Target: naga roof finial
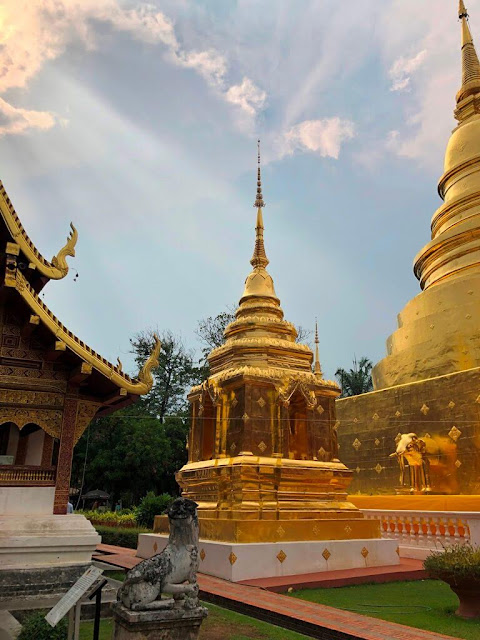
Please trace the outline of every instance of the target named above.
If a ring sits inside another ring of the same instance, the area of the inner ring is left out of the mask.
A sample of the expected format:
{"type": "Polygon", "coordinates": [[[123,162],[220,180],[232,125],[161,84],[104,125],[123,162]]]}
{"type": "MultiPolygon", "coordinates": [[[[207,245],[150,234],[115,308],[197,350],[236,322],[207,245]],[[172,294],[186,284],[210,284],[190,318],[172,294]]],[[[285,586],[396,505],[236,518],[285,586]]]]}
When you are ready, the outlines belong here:
{"type": "Polygon", "coordinates": [[[66,259],[67,256],[75,257],[75,248],[78,238],[78,233],[75,227],[72,222],[70,224],[71,230],[66,243],[64,247],[59,251],[57,255],[52,258],[51,263],[53,266],[61,272],[62,276],[65,276],[68,272],[69,268],[66,259]]]}
{"type": "Polygon", "coordinates": [[[318,327],[318,323],[316,318],[315,323],[315,359],[314,372],[316,376],[323,376],[322,372],[319,357],[319,344],[318,327]]]}
{"type": "Polygon", "coordinates": [[[256,200],[254,205],[257,209],[256,238],[254,252],[250,263],[255,268],[264,268],[270,263],[266,255],[263,236],[264,231],[262,209],[265,205],[262,194],[260,161],[260,140],[257,141],[258,155],[257,182],[257,189],[256,200]]]}
{"type": "Polygon", "coordinates": [[[137,377],[139,382],[144,384],[148,387],[149,391],[153,385],[153,381],[152,370],[159,365],[159,358],[161,347],[161,343],[158,335],[154,332],[154,346],[150,355],[141,369],[137,377]]]}

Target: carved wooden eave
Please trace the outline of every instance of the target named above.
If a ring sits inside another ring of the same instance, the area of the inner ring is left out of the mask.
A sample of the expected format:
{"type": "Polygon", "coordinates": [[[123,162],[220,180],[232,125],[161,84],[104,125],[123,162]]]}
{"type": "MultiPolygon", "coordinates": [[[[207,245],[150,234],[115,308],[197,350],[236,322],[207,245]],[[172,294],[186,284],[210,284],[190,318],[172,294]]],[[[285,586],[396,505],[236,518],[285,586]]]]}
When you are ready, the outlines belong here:
{"type": "Polygon", "coordinates": [[[1,297],[13,291],[17,293],[28,307],[21,333],[25,339],[44,326],[52,335],[51,346],[47,348],[44,356],[46,361],[55,362],[67,361],[71,368],[69,382],[73,385],[79,385],[99,403],[99,411],[105,413],[115,410],[130,403],[140,396],[149,392],[153,384],[152,369],[157,365],[160,345],[157,337],[152,353],[135,380],[123,372],[121,363],[114,365],[93,350],[63,325],[40,298],[38,294],[49,279],[60,279],[66,276],[68,272],[67,256],[74,256],[78,233],[72,224],[71,232],[65,245],[51,261],[46,260],[35,247],[26,232],[13,206],[3,185],[0,180],[0,240],[5,242],[4,267],[5,277],[0,292],[1,297]]]}
{"type": "Polygon", "coordinates": [[[17,294],[28,307],[26,326],[44,327],[52,334],[52,346],[46,354],[46,360],[55,361],[70,356],[71,370],[69,382],[73,384],[82,384],[95,372],[101,379],[94,386],[93,392],[102,387],[98,393],[90,393],[91,399],[97,398],[99,412],[103,415],[131,403],[139,396],[149,392],[153,384],[152,370],[157,364],[161,346],[158,337],[152,352],[135,380],[122,371],[121,364],[113,365],[81,340],[64,326],[41,299],[19,269],[14,269],[14,263],[7,261],[4,288],[17,294]]]}
{"type": "Polygon", "coordinates": [[[152,369],[156,366],[161,345],[157,339],[154,349],[141,371],[137,379],[133,379],[122,371],[119,364],[114,365],[97,353],[82,341],[62,324],[39,297],[21,273],[17,270],[15,282],[15,288],[29,307],[32,312],[39,317],[41,322],[50,330],[57,340],[63,342],[67,348],[84,361],[90,364],[94,369],[102,374],[120,388],[131,394],[140,395],[148,393],[151,389],[153,384],[152,369]]]}

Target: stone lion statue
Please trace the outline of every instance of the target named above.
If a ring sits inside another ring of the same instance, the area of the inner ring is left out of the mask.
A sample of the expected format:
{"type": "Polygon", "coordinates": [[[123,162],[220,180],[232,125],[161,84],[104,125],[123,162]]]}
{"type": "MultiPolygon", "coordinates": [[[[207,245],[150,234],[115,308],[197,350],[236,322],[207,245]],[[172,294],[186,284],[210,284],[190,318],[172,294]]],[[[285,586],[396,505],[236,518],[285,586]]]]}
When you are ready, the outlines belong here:
{"type": "Polygon", "coordinates": [[[175,606],[187,609],[193,609],[198,606],[198,588],[196,577],[198,566],[198,539],[199,531],[196,502],[178,497],[166,511],[169,518],[170,531],[168,544],[162,552],[145,560],[129,571],[125,580],[117,595],[117,599],[128,609],[136,611],[167,609],[175,606]],[[174,597],[161,599],[163,593],[174,597]]]}

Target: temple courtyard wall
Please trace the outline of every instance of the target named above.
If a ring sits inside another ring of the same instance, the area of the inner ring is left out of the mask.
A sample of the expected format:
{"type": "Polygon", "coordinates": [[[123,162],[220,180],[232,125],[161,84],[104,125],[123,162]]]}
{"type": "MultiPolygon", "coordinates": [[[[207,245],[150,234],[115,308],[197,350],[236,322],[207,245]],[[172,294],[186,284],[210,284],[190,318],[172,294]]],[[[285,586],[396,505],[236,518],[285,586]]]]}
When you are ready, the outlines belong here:
{"type": "Polygon", "coordinates": [[[432,494],[445,495],[480,495],[480,367],[469,370],[393,387],[336,401],[337,429],[339,444],[339,458],[354,472],[349,491],[351,496],[356,494],[371,495],[408,493],[408,487],[399,487],[399,466],[396,457],[389,457],[396,450],[396,440],[400,434],[415,433],[426,442],[430,468],[432,494]]]}

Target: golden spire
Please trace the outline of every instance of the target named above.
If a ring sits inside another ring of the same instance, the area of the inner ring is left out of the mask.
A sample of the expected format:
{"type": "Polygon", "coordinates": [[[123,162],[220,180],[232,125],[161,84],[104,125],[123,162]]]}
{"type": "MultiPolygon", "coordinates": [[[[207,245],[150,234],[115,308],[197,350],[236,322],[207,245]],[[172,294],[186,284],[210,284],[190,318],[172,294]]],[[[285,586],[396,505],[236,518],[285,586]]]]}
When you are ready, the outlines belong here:
{"type": "Polygon", "coordinates": [[[457,95],[457,103],[470,95],[480,92],[480,64],[473,41],[468,20],[469,15],[464,4],[464,0],[460,0],[458,14],[462,24],[462,86],[457,95]]]}
{"type": "Polygon", "coordinates": [[[315,325],[315,360],[314,371],[315,375],[320,377],[323,375],[322,372],[319,357],[319,344],[318,327],[318,323],[316,318],[315,325]]]}
{"type": "Polygon", "coordinates": [[[264,268],[270,263],[266,255],[263,236],[264,230],[262,209],[265,205],[262,194],[260,159],[260,140],[257,141],[258,155],[257,184],[257,190],[256,199],[254,205],[257,209],[256,238],[253,256],[250,262],[254,268],[264,268]]]}
{"type": "Polygon", "coordinates": [[[265,202],[263,200],[261,184],[261,178],[260,155],[260,140],[257,140],[257,149],[258,157],[257,155],[258,161],[257,159],[258,164],[257,173],[257,189],[256,200],[253,206],[257,208],[262,208],[265,206],[265,202]]]}

